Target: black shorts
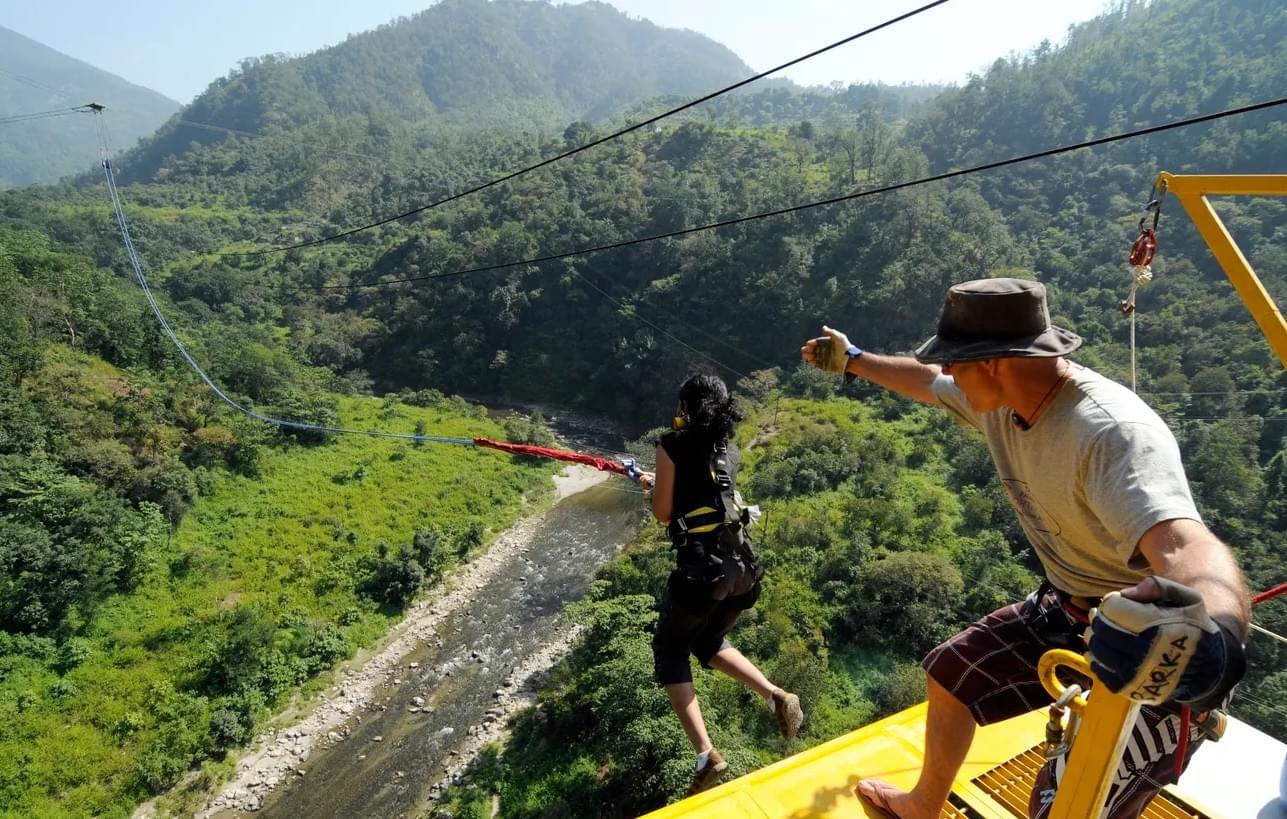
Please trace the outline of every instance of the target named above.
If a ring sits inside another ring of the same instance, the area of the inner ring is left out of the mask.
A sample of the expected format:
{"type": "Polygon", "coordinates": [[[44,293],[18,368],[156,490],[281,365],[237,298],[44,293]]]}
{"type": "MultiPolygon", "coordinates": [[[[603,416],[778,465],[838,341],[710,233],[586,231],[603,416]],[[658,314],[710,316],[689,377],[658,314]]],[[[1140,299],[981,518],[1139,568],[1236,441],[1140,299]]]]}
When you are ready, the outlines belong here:
{"type": "Polygon", "coordinates": [[[711,597],[712,584],[694,582],[676,569],[671,574],[659,605],[659,617],[652,643],[655,679],[662,685],[692,682],[692,676],[689,655],[695,656],[704,668],[710,668],[709,662],[719,651],[732,646],[726,639],[741,612],[752,607],[758,599],[760,588],[759,581],[745,594],[718,600],[711,597]]]}

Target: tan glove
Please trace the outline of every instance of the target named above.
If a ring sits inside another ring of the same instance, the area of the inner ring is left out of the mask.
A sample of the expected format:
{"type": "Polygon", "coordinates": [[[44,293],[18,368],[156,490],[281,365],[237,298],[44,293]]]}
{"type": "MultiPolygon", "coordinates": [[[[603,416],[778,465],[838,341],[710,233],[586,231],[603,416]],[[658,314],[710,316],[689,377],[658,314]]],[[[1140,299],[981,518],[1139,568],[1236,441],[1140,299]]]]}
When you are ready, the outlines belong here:
{"type": "Polygon", "coordinates": [[[844,333],[823,325],[823,331],[826,335],[810,340],[802,350],[802,358],[808,363],[825,371],[841,374],[845,372],[850,357],[847,352],[854,346],[844,333]]]}

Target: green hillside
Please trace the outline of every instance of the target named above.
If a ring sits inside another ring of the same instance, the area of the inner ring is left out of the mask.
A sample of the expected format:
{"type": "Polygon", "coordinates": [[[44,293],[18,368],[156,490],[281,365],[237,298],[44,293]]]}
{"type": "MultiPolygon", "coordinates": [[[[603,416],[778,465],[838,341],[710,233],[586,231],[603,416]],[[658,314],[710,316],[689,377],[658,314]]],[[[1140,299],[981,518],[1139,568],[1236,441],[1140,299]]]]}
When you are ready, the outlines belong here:
{"type": "MultiPolygon", "coordinates": [[[[474,129],[484,126],[511,131],[551,130],[571,120],[601,120],[641,101],[664,95],[696,96],[754,73],[726,48],[697,33],[661,28],[644,20],[633,20],[603,2],[559,6],[522,0],[445,0],[414,16],[349,38],[345,42],[296,60],[273,55],[243,61],[239,69],[216,81],[183,112],[184,120],[257,134],[304,133],[318,143],[359,152],[344,135],[348,129],[379,131],[376,153],[387,153],[392,143],[418,136],[418,150],[432,149],[443,128],[455,125],[474,129]]],[[[172,123],[125,165],[128,180],[151,177],[168,155],[182,155],[191,144],[222,140],[223,134],[172,123]]]]}
{"type": "MultiPolygon", "coordinates": [[[[190,768],[238,746],[300,686],[386,632],[418,589],[478,549],[549,493],[549,469],[465,448],[350,436],[280,433],[232,412],[189,376],[153,328],[140,294],[104,272],[50,249],[39,236],[0,231],[0,284],[9,297],[0,309],[0,682],[0,816],[125,816],[140,801],[174,784],[190,768]]],[[[407,401],[331,393],[337,382],[292,363],[288,354],[254,342],[242,349],[245,384],[262,396],[260,410],[317,423],[461,437],[506,434],[481,408],[430,390],[404,395],[407,401]]]]}
{"type": "MultiPolygon", "coordinates": [[[[907,705],[919,695],[918,653],[939,635],[1031,587],[1037,567],[980,443],[935,413],[798,368],[798,346],[826,321],[869,350],[907,351],[930,332],[948,283],[988,275],[1036,276],[1051,287],[1054,319],[1087,339],[1075,359],[1122,381],[1129,378],[1126,253],[1157,171],[1285,173],[1283,107],[861,200],[588,255],[439,279],[422,278],[700,226],[1269,98],[1287,88],[1287,14],[1269,0],[1160,0],[1119,3],[1057,45],[997,62],[962,86],[935,93],[870,85],[823,92],[780,87],[739,94],[451,204],[331,243],[283,253],[274,250],[406,211],[566,150],[683,94],[709,90],[746,68],[720,48],[629,20],[607,7],[448,0],[420,15],[299,60],[262,59],[217,82],[183,115],[246,133],[167,129],[124,159],[126,212],[155,289],[176,330],[217,382],[254,407],[301,420],[359,419],[388,428],[465,428],[466,409],[442,393],[578,408],[640,431],[670,417],[675,387],[692,367],[718,368],[747,403],[745,494],[769,509],[761,540],[771,576],[763,604],[738,633],[739,646],[802,693],[813,716],[795,749],[780,747],[766,716],[727,682],[699,676],[700,695],[735,770],[743,771],[907,705]],[[672,85],[673,47],[688,53],[695,86],[672,85]],[[610,52],[633,67],[628,82],[604,61],[610,52]]],[[[480,480],[463,455],[390,447],[356,455],[344,441],[299,440],[234,417],[210,398],[159,333],[134,285],[102,182],[84,176],[74,184],[0,192],[0,315],[0,711],[23,741],[0,740],[0,801],[63,816],[93,810],[115,814],[172,783],[189,764],[218,756],[295,687],[389,622],[362,580],[380,575],[392,589],[427,566],[407,546],[421,505],[388,495],[388,518],[359,514],[324,532],[299,485],[306,473],[344,493],[373,491],[414,462],[447,480],[480,480]],[[154,651],[179,660],[162,693],[173,708],[107,728],[90,720],[94,670],[118,661],[121,701],[139,702],[155,679],[154,651]],[[243,614],[163,606],[164,635],[130,618],[168,589],[184,598],[200,582],[216,601],[247,594],[243,614]],[[241,682],[201,675],[203,650],[249,634],[241,682]],[[71,776],[50,760],[68,745],[100,749],[71,776]],[[279,587],[295,589],[299,615],[256,608],[279,587]],[[334,557],[338,568],[319,586],[316,567],[334,557]]],[[[1164,200],[1155,280],[1138,297],[1139,390],[1175,430],[1204,520],[1237,552],[1254,590],[1287,580],[1287,375],[1176,202],[1164,200]]],[[[659,539],[647,536],[607,569],[579,614],[591,628],[502,753],[485,758],[450,807],[453,816],[489,816],[493,792],[509,816],[626,815],[660,804],[684,787],[682,739],[648,673],[649,607],[671,559],[659,539]]],[[[1287,201],[1226,198],[1215,205],[1273,295],[1287,300],[1287,201]]],[[[1285,738],[1279,703],[1287,692],[1287,653],[1273,641],[1252,640],[1249,675],[1233,713],[1285,738]]],[[[545,474],[517,468],[493,475],[501,520],[545,474]]],[[[447,503],[455,535],[477,541],[476,510],[447,503]]],[[[1287,602],[1256,611],[1265,628],[1287,631],[1287,602]]]]}

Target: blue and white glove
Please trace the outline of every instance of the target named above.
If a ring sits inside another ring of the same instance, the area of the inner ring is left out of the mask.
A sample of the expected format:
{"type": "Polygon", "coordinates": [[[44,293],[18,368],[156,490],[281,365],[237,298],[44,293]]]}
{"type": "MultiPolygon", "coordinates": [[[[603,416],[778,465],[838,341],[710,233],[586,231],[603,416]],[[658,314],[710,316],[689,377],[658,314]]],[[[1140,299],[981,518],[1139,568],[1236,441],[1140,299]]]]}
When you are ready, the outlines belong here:
{"type": "Polygon", "coordinates": [[[1154,705],[1172,701],[1202,709],[1217,707],[1245,672],[1245,655],[1234,622],[1219,622],[1207,615],[1201,596],[1190,587],[1161,577],[1154,577],[1162,594],[1158,601],[1146,603],[1129,599],[1114,591],[1106,596],[1092,616],[1090,646],[1091,670],[1110,690],[1140,703],[1154,705]]]}

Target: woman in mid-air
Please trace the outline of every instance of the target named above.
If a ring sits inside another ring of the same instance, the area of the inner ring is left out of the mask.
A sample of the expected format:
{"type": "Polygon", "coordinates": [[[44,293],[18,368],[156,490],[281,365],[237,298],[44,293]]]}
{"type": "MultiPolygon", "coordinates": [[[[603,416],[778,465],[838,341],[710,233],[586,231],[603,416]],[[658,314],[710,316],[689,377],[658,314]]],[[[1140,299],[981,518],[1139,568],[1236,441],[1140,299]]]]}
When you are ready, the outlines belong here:
{"type": "Polygon", "coordinates": [[[726,639],[741,612],[753,606],[759,595],[762,570],[754,556],[745,528],[750,519],[734,489],[738,462],[736,450],[729,451],[730,440],[739,417],[725,383],[715,375],[693,375],[682,384],[672,428],[657,440],[656,473],[643,473],[639,482],[652,488],[652,515],[667,525],[677,554],[677,567],[670,575],[659,608],[659,619],[652,644],[656,676],[698,755],[690,794],[715,786],[728,766],[709,739],[694,690],[689,655],[695,656],[704,667],[717,669],[759,694],[772,708],[781,734],[789,743],[804,720],[798,696],[778,688],[726,639]]]}

